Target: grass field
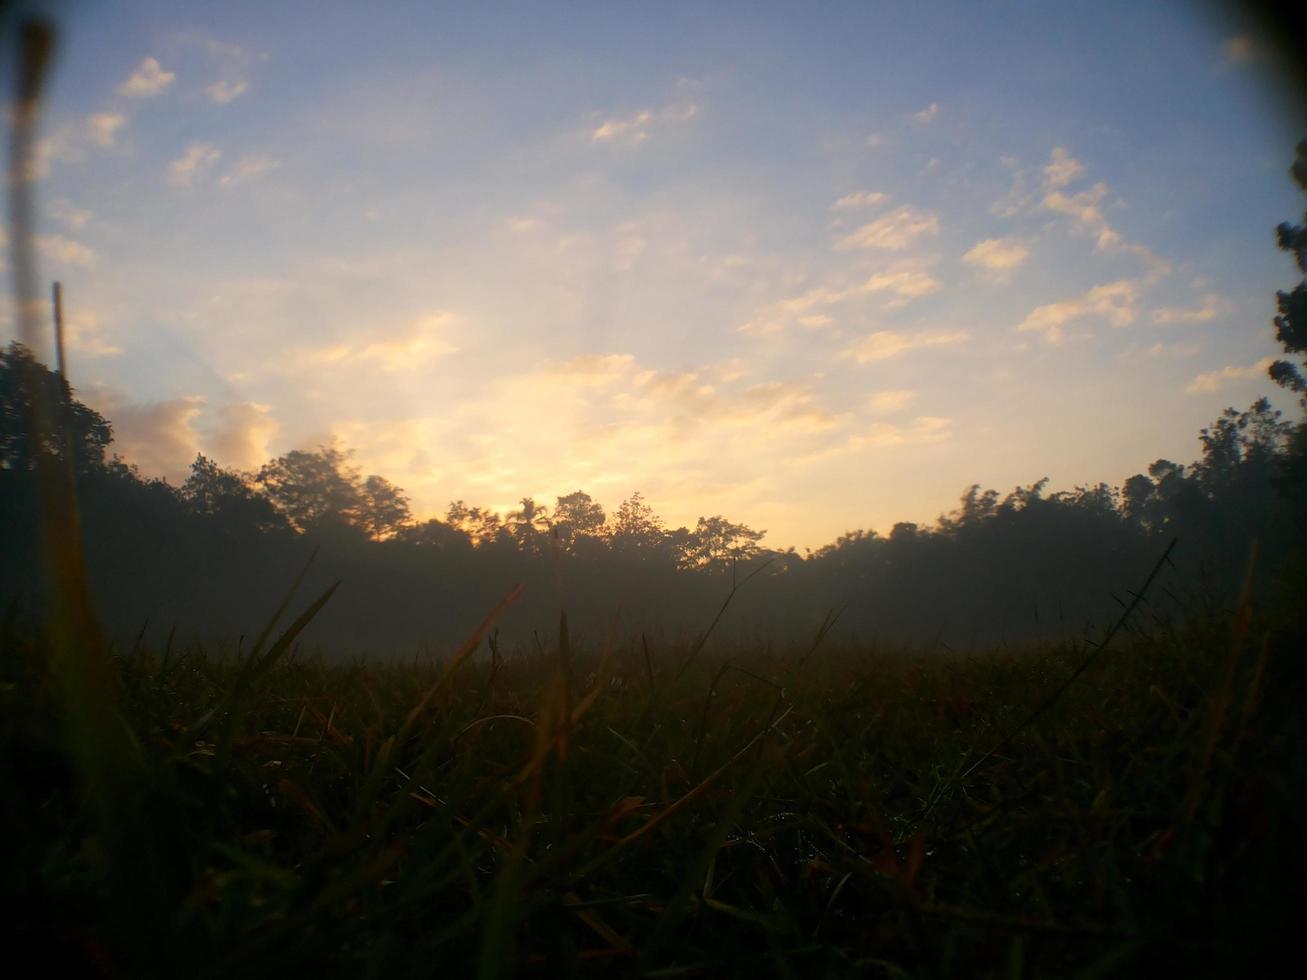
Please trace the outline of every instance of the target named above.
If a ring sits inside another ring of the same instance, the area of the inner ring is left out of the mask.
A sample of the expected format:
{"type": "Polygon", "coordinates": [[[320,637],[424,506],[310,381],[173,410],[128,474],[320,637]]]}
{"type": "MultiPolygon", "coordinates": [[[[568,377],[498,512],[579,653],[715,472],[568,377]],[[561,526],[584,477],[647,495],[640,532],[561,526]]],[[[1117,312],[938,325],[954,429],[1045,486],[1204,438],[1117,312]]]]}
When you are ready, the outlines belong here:
{"type": "Polygon", "coordinates": [[[531,650],[499,652],[492,633],[442,661],[321,663],[293,646],[299,622],[243,654],[170,644],[110,654],[92,692],[87,665],[11,621],[4,630],[3,734],[6,928],[14,944],[84,974],[118,976],[498,976],[503,974],[653,976],[1084,976],[1240,972],[1267,963],[1296,926],[1302,852],[1301,654],[1289,639],[1294,617],[1241,611],[1193,617],[1178,629],[1143,608],[1101,653],[1085,642],[972,654],[878,650],[822,637],[790,649],[624,640],[572,651],[565,630],[531,650]]]}

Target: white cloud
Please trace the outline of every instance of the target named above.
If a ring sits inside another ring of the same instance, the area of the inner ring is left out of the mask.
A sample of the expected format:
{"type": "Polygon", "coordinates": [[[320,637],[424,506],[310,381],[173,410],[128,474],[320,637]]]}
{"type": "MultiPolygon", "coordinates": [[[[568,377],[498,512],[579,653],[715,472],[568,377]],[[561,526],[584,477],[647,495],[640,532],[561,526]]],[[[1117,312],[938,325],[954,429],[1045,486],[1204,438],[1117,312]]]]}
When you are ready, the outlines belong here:
{"type": "Polygon", "coordinates": [[[246,470],[255,468],[272,457],[269,445],[281,426],[270,414],[270,406],[252,402],[223,405],[218,411],[219,422],[216,428],[203,442],[208,454],[222,465],[246,470]]]}
{"type": "Polygon", "coordinates": [[[799,295],[775,301],[759,309],[750,320],[737,326],[737,332],[760,335],[779,333],[796,321],[809,328],[828,325],[831,321],[830,317],[810,312],[815,309],[836,304],[855,294],[855,289],[830,286],[815,286],[799,295]]]}
{"type": "Polygon", "coordinates": [[[1132,280],[1120,280],[1094,287],[1082,295],[1037,307],[1015,328],[1020,332],[1041,332],[1050,343],[1059,343],[1064,337],[1063,328],[1069,323],[1084,317],[1095,316],[1104,318],[1115,327],[1123,327],[1134,323],[1137,318],[1137,286],[1132,280]]]}
{"type": "Polygon", "coordinates": [[[850,284],[839,280],[809,288],[799,294],[770,302],[758,308],[750,319],[736,327],[737,332],[756,335],[769,335],[779,333],[796,324],[811,329],[827,327],[834,323],[833,318],[821,310],[870,294],[889,293],[892,297],[885,309],[896,309],[906,305],[913,300],[937,291],[941,284],[924,269],[922,263],[908,260],[894,263],[884,270],[873,274],[863,281],[850,284]]]}
{"type": "Polygon", "coordinates": [[[114,145],[118,130],[125,124],[125,118],[122,114],[104,112],[91,115],[87,120],[86,127],[88,139],[98,147],[110,147],[114,145]]]}
{"type": "Polygon", "coordinates": [[[889,291],[897,298],[890,303],[890,308],[898,308],[913,300],[937,291],[940,287],[940,282],[918,267],[906,266],[896,268],[871,276],[862,287],[869,292],[889,291]]]}
{"type": "Polygon", "coordinates": [[[34,235],[34,242],[42,255],[55,262],[89,268],[95,265],[97,257],[93,250],[78,242],[58,234],[34,235]]]}
{"type": "Polygon", "coordinates": [[[913,120],[920,124],[925,124],[934,120],[938,115],[940,111],[940,107],[938,103],[933,102],[921,110],[913,114],[913,120]]]}
{"type": "Polygon", "coordinates": [[[221,155],[220,151],[211,144],[193,141],[182,155],[170,163],[168,170],[168,181],[176,186],[190,186],[200,176],[217,162],[221,155]]]}
{"type": "Polygon", "coordinates": [[[49,136],[36,141],[24,180],[35,180],[47,176],[53,162],[78,163],[86,160],[91,148],[107,148],[115,145],[119,131],[125,123],[125,117],[116,113],[103,112],[93,114],[78,122],[62,125],[49,136]]]}
{"type": "Polygon", "coordinates": [[[218,183],[220,187],[227,188],[233,187],[275,169],[279,166],[279,162],[270,158],[257,156],[250,156],[240,160],[225,174],[219,178],[218,183]]]}
{"type": "Polygon", "coordinates": [[[894,357],[909,351],[931,347],[958,345],[967,340],[969,336],[966,331],[929,331],[914,333],[908,333],[887,330],[873,332],[842,351],[842,356],[854,360],[861,365],[894,357]]]}
{"type": "Polygon", "coordinates": [[[233,101],[248,90],[248,83],[242,80],[220,80],[207,87],[205,91],[212,103],[219,105],[225,105],[233,101]]]}
{"type": "Polygon", "coordinates": [[[92,386],[86,393],[88,403],[112,420],[114,432],[113,449],[129,462],[136,464],[147,477],[163,476],[175,483],[183,482],[200,446],[194,423],[206,404],[202,397],[192,396],[149,403],[131,402],[122,392],[102,386],[92,386]]]}
{"type": "Polygon", "coordinates": [[[1105,218],[1102,205],[1110,193],[1108,185],[1101,181],[1086,190],[1071,195],[1058,188],[1083,174],[1084,167],[1059,148],[1053,151],[1052,160],[1045,170],[1047,192],[1042,199],[1044,208],[1071,217],[1077,231],[1095,238],[1095,252],[1121,251],[1137,255],[1149,266],[1149,278],[1155,280],[1169,273],[1171,268],[1170,263],[1156,255],[1145,246],[1126,242],[1105,218]]]}
{"type": "Polygon", "coordinates": [[[1176,307],[1164,307],[1153,310],[1151,317],[1153,322],[1159,324],[1183,324],[1209,321],[1229,310],[1228,306],[1217,294],[1206,294],[1201,299],[1201,305],[1192,308],[1176,307]]]}
{"type": "Polygon", "coordinates": [[[95,358],[117,356],[122,354],[121,348],[105,339],[99,317],[82,304],[76,304],[69,307],[66,303],[64,316],[65,330],[65,343],[68,350],[79,356],[95,358]]]}
{"type": "Polygon", "coordinates": [[[864,225],[843,239],[836,245],[837,249],[871,248],[902,251],[922,236],[937,233],[939,229],[939,221],[936,214],[920,211],[910,206],[902,206],[874,221],[864,225]]]}
{"type": "Polygon", "coordinates": [[[1191,393],[1207,393],[1216,391],[1232,383],[1265,376],[1274,359],[1267,357],[1251,365],[1245,366],[1227,366],[1220,369],[1200,374],[1195,377],[1185,390],[1191,393]]]}
{"type": "Polygon", "coordinates": [[[1057,189],[1065,187],[1084,175],[1086,169],[1082,163],[1070,155],[1068,151],[1061,147],[1055,147],[1051,153],[1049,162],[1044,168],[1045,184],[1048,189],[1057,189]]]}
{"type": "Polygon", "coordinates": [[[319,376],[324,370],[338,366],[356,372],[365,367],[387,374],[417,371],[425,368],[433,360],[459,350],[448,336],[459,321],[456,315],[448,312],[437,312],[422,316],[390,329],[371,331],[375,338],[364,342],[327,344],[319,347],[302,348],[286,361],[294,367],[283,373],[312,373],[319,376]]]}
{"type": "Polygon", "coordinates": [[[49,209],[51,217],[63,224],[71,230],[79,230],[93,217],[93,213],[89,210],[77,208],[66,199],[60,198],[51,202],[49,209]]]}
{"type": "Polygon", "coordinates": [[[1043,205],[1050,210],[1072,217],[1078,229],[1085,231],[1097,237],[1099,249],[1119,242],[1119,236],[1110,227],[1101,209],[1101,203],[1110,191],[1104,182],[1099,182],[1089,189],[1070,195],[1058,190],[1051,191],[1043,198],[1043,205]]]}
{"type": "Polygon", "coordinates": [[[592,142],[625,142],[636,146],[649,138],[651,130],[657,127],[688,121],[696,116],[699,110],[697,104],[689,102],[665,107],[659,110],[645,109],[626,117],[615,117],[607,119],[591,131],[592,142]]]}
{"type": "Polygon", "coordinates": [[[171,84],[175,77],[174,72],[164,70],[154,57],[146,57],[139,64],[129,78],[119,85],[116,90],[119,95],[136,98],[145,97],[152,97],[160,93],[171,84]]]}
{"type": "Polygon", "coordinates": [[[838,199],[832,207],[836,209],[849,209],[874,206],[879,205],[888,200],[888,195],[882,192],[864,191],[848,194],[838,199]]]}
{"type": "Polygon", "coordinates": [[[964,254],[963,259],[970,264],[978,266],[994,276],[1006,275],[1023,264],[1031,254],[1029,248],[1024,242],[1014,238],[994,238],[979,242],[964,254]]]}

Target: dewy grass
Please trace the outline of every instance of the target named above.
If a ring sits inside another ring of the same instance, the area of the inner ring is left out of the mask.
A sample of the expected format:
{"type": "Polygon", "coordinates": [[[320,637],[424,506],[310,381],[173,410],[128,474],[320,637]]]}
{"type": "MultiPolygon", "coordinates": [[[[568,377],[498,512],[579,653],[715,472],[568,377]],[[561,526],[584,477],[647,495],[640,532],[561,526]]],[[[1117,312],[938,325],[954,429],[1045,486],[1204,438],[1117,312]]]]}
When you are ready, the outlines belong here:
{"type": "Polygon", "coordinates": [[[597,650],[529,650],[447,661],[326,663],[307,656],[238,660],[183,647],[114,658],[140,797],[118,808],[138,822],[130,839],[86,800],[59,732],[60,716],[38,638],[11,621],[4,632],[4,822],[11,853],[5,877],[9,930],[84,973],[115,975],[491,976],[526,972],[619,975],[1049,975],[1234,969],[1270,955],[1293,918],[1289,872],[1302,863],[1300,659],[1246,608],[1191,629],[1121,639],[1062,689],[1085,655],[1077,645],[963,655],[874,652],[850,644],[701,650],[684,672],[693,644],[648,655],[640,636],[597,650]],[[146,867],[120,867],[126,858],[148,862],[148,891],[123,892],[146,867]],[[219,739],[193,723],[220,705],[219,739]]]}

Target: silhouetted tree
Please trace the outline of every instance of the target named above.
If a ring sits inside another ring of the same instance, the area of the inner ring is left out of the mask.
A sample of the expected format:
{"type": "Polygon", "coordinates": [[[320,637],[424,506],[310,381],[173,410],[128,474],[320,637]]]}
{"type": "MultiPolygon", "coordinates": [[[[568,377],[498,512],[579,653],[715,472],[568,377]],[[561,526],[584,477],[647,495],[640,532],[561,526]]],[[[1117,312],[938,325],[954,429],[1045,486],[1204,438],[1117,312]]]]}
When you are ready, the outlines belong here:
{"type": "Polygon", "coordinates": [[[620,504],[612,524],[611,540],[614,546],[621,549],[648,550],[656,549],[663,541],[665,534],[663,522],[646,502],[640,492],[636,491],[620,504]]]}
{"type": "Polygon", "coordinates": [[[16,342],[0,353],[0,469],[26,472],[32,470],[38,449],[56,456],[70,458],[75,472],[81,473],[103,465],[106,448],[112,440],[112,427],[106,419],[74,398],[72,390],[63,378],[37,361],[29,350],[16,342]],[[44,405],[51,415],[42,446],[33,445],[32,412],[36,404],[44,405]]]}
{"type": "Polygon", "coordinates": [[[357,472],[348,466],[348,454],[334,446],[324,446],[315,451],[294,450],[267,463],[260,470],[256,479],[268,496],[297,529],[304,531],[354,526],[359,524],[362,499],[357,472]]]}
{"type": "MultiPolygon", "coordinates": [[[[1307,279],[1303,279],[1291,292],[1277,292],[1278,315],[1273,319],[1277,338],[1287,353],[1301,357],[1307,354],[1307,279]]],[[[1300,226],[1286,222],[1276,228],[1279,248],[1293,254],[1300,271],[1307,273],[1307,212],[1300,226]]],[[[1307,409],[1307,380],[1303,373],[1307,368],[1307,359],[1302,366],[1283,359],[1274,362],[1269,369],[1270,377],[1277,383],[1299,394],[1303,405],[1307,409]]],[[[1301,189],[1307,192],[1307,139],[1298,143],[1296,160],[1289,171],[1301,189]]]]}
{"type": "Polygon", "coordinates": [[[363,527],[374,540],[380,540],[394,535],[411,522],[412,518],[408,499],[401,489],[381,476],[371,475],[366,478],[359,490],[358,519],[363,527]]]}
{"type": "Polygon", "coordinates": [[[251,529],[257,531],[286,530],[289,526],[286,518],[254,484],[251,476],[227,469],[198,453],[189,475],[178,491],[194,513],[211,518],[220,525],[232,529],[251,529]]]}
{"type": "Polygon", "coordinates": [[[720,515],[706,518],[700,517],[681,556],[682,564],[687,567],[704,568],[722,568],[732,562],[746,561],[757,556],[760,550],[758,544],[766,531],[755,531],[742,524],[733,524],[720,515]]]}
{"type": "Polygon", "coordinates": [[[446,523],[468,535],[470,539],[481,546],[497,539],[506,532],[499,514],[479,507],[469,507],[462,499],[449,504],[446,516],[446,523]]]}
{"type": "Polygon", "coordinates": [[[552,526],[546,506],[536,504],[533,498],[525,497],[520,500],[521,508],[509,514],[505,523],[522,550],[536,550],[542,537],[552,526]]]}
{"type": "Polygon", "coordinates": [[[561,544],[565,547],[571,547],[578,536],[600,536],[605,528],[606,517],[603,507],[592,499],[590,495],[579,490],[565,496],[557,497],[553,515],[553,526],[561,544]]]}
{"type": "Polygon", "coordinates": [[[398,528],[393,538],[396,542],[425,549],[466,553],[472,551],[473,545],[471,537],[463,530],[447,522],[433,518],[423,522],[407,524],[398,528]]]}
{"type": "Polygon", "coordinates": [[[1282,412],[1272,409],[1269,400],[1263,397],[1242,413],[1230,407],[1211,425],[1201,430],[1200,437],[1203,453],[1202,459],[1193,467],[1194,475],[1206,493],[1214,497],[1227,491],[1247,475],[1243,470],[1250,467],[1258,468],[1258,477],[1264,480],[1273,459],[1285,449],[1293,426],[1282,420],[1282,412]]]}

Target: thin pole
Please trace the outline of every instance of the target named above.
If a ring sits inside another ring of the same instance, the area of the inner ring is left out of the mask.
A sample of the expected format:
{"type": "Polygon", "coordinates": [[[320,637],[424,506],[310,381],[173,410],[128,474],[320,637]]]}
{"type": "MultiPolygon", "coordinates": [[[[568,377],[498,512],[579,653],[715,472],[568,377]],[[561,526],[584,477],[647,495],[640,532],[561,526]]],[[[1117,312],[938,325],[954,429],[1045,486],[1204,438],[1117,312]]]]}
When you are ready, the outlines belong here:
{"type": "Polygon", "coordinates": [[[56,280],[53,284],[52,293],[57,372],[62,379],[67,380],[65,364],[63,318],[62,297],[62,284],[56,280]]]}

